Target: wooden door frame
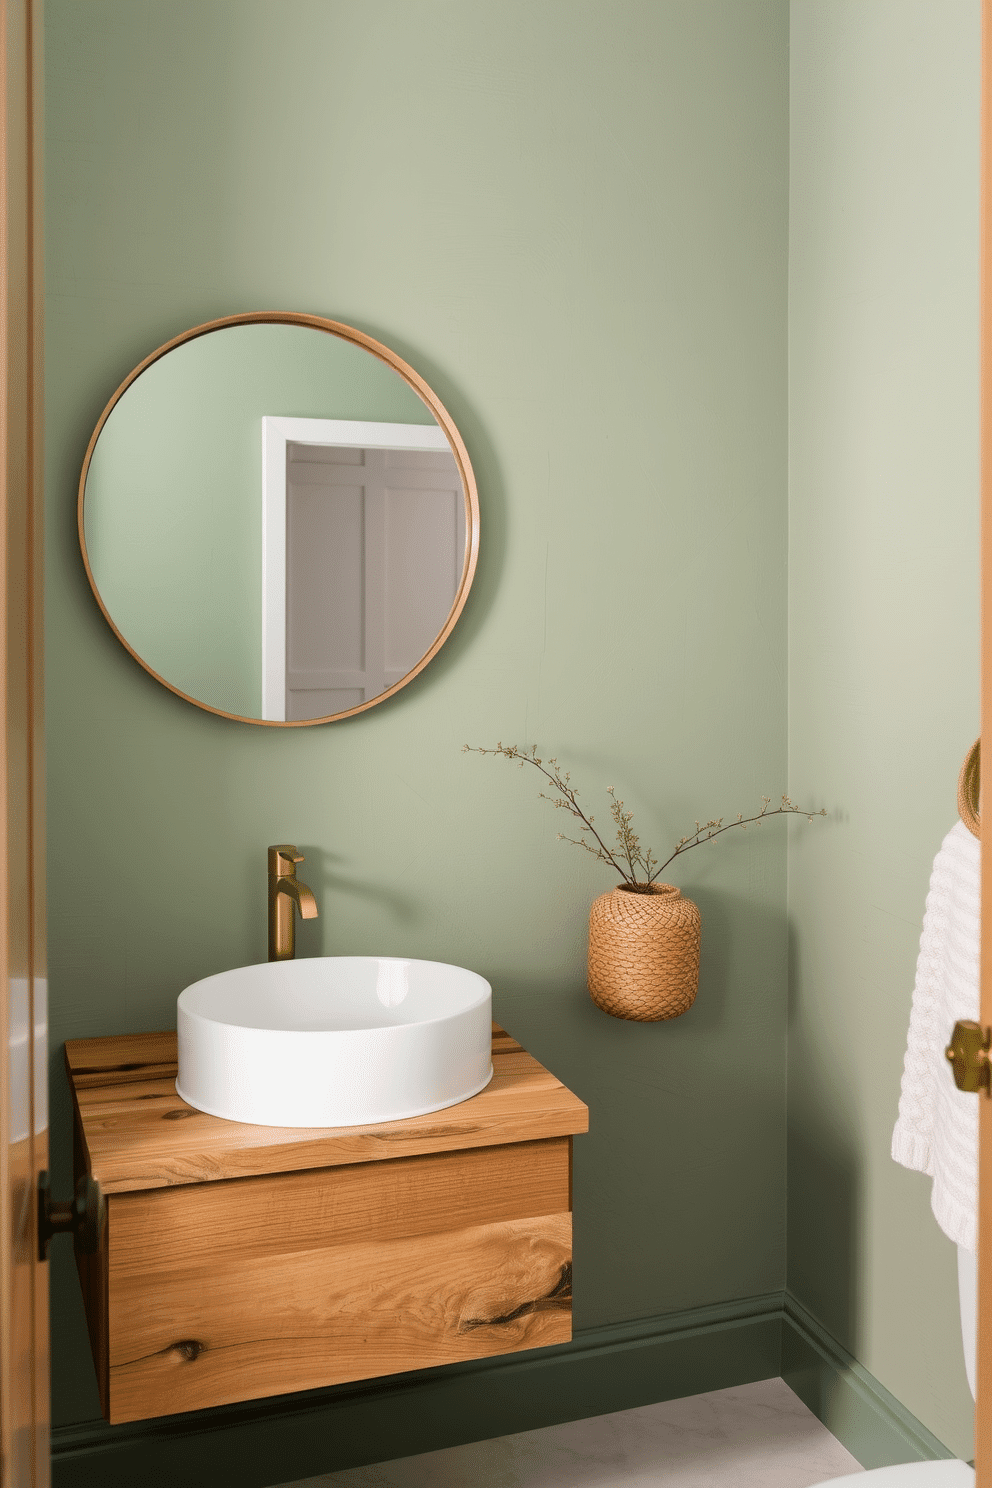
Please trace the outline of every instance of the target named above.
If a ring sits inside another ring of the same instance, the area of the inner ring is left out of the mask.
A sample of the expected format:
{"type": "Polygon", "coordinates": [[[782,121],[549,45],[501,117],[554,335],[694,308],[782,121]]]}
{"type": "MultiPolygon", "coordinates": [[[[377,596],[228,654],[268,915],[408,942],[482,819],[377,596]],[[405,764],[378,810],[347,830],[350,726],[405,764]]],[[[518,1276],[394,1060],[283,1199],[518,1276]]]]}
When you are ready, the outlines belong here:
{"type": "Polygon", "coordinates": [[[47,1023],[45,964],[42,680],[41,277],[41,0],[0,0],[0,595],[0,1423],[0,1483],[3,1488],[46,1488],[49,1483],[49,1362],[47,1265],[37,1259],[37,1173],[47,1166],[47,1023]],[[12,1040],[12,1019],[24,1033],[23,1049],[12,1040]],[[14,1112],[12,1094],[19,1084],[27,1097],[14,1112]]]}
{"type": "MultiPolygon", "coordinates": [[[[992,166],[992,0],[982,0],[982,44],[980,218],[981,553],[981,724],[983,761],[992,761],[992,216],[992,191],[988,177],[992,166]]],[[[979,1096],[979,1199],[978,1294],[979,1300],[975,1461],[977,1488],[992,1488],[992,1097],[979,1096]]],[[[992,832],[986,826],[981,843],[981,883],[980,1020],[984,1028],[992,1025],[992,832]]]]}

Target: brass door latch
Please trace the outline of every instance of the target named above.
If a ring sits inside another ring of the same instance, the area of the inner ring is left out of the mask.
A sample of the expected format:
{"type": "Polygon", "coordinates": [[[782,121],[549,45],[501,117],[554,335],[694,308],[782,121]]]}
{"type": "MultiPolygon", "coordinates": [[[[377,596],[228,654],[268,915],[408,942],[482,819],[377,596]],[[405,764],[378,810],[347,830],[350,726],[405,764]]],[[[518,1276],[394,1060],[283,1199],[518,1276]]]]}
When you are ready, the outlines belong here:
{"type": "Polygon", "coordinates": [[[958,1089],[967,1092],[984,1091],[987,1095],[992,1094],[992,1069],[989,1050],[992,1045],[992,1029],[984,1029],[977,1021],[963,1020],[956,1023],[953,1030],[951,1043],[945,1048],[945,1056],[952,1067],[955,1083],[958,1089]]]}

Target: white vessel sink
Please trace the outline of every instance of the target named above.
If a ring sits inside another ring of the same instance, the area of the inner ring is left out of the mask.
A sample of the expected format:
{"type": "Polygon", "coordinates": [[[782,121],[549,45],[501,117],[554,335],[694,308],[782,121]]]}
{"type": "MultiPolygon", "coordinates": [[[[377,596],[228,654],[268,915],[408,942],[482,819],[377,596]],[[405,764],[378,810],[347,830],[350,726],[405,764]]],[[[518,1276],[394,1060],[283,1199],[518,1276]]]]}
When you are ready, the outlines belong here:
{"type": "Polygon", "coordinates": [[[465,1100],[484,1089],[491,1078],[491,987],[480,975],[448,964],[378,957],[326,957],[252,965],[211,976],[187,987],[178,997],[178,1095],[192,1107],[229,1120],[266,1125],[305,1127],[337,1127],[395,1120],[438,1110],[465,1100]]]}

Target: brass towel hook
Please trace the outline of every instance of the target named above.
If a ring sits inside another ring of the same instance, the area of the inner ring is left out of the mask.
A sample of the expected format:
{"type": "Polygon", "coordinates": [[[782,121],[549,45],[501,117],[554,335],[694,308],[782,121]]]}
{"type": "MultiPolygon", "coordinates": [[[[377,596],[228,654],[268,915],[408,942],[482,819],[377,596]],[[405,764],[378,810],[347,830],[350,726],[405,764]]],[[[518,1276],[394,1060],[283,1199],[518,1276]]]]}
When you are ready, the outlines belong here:
{"type": "Polygon", "coordinates": [[[957,802],[960,818],[969,831],[977,838],[981,837],[979,804],[980,798],[980,740],[976,740],[966,756],[959,775],[957,802]]]}

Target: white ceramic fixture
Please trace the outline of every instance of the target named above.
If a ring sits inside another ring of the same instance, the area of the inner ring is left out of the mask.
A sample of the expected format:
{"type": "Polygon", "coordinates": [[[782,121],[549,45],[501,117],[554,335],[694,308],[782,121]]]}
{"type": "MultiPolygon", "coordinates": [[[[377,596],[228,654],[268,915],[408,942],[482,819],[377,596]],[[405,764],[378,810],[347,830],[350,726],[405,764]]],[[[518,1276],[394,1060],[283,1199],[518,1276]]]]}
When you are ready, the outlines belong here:
{"type": "Polygon", "coordinates": [[[396,1120],[442,1109],[466,1100],[484,1088],[491,1079],[491,987],[479,974],[443,963],[378,957],[325,957],[257,964],[228,971],[191,984],[178,997],[178,1095],[191,1106],[224,1119],[264,1125],[303,1127],[340,1127],[396,1120]]]}
{"type": "Polygon", "coordinates": [[[845,1484],[850,1488],[973,1488],[975,1481],[974,1469],[961,1461],[939,1460],[885,1467],[830,1480],[822,1484],[820,1488],[841,1488],[845,1484]]]}

